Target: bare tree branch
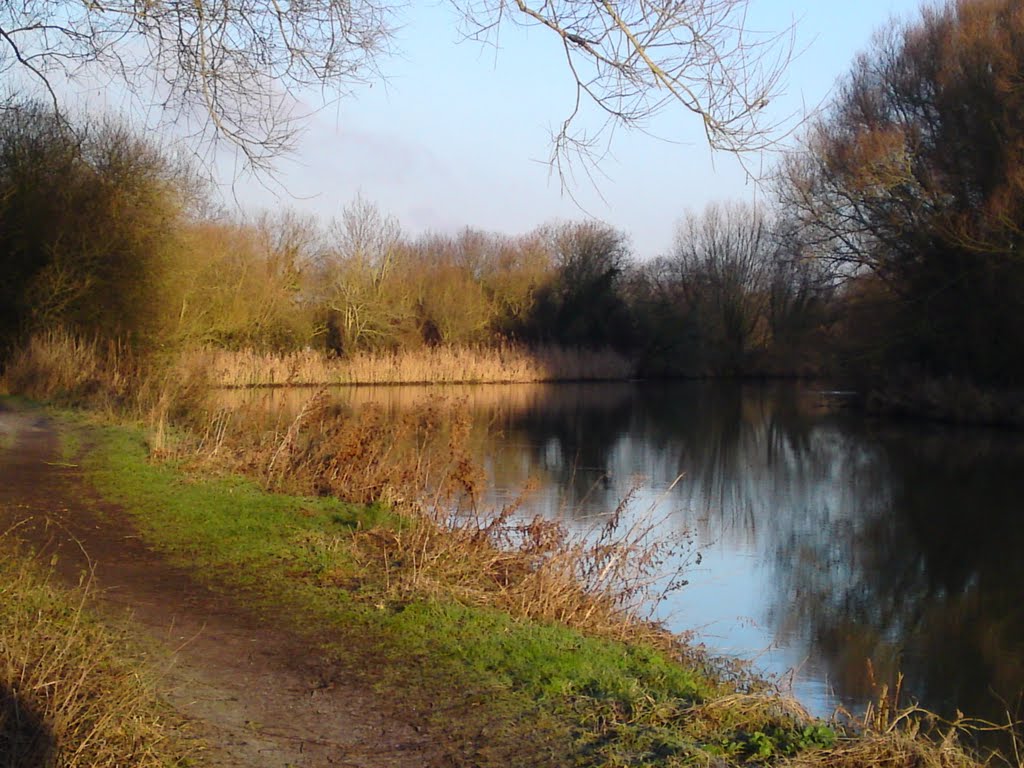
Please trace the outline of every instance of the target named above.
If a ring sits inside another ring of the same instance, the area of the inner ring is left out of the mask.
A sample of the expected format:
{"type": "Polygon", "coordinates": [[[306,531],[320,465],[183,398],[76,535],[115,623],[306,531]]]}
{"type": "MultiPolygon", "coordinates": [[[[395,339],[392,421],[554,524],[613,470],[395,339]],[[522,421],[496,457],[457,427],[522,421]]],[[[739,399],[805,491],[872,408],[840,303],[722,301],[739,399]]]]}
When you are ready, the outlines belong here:
{"type": "Polygon", "coordinates": [[[199,112],[211,143],[226,141],[241,150],[250,169],[266,172],[274,159],[289,148],[296,132],[295,97],[307,87],[320,86],[341,94],[355,84],[377,76],[377,58],[387,50],[392,30],[393,3],[370,0],[110,0],[75,2],[64,0],[0,0],[0,74],[20,68],[38,79],[59,108],[53,79],[109,74],[133,96],[158,105],[167,121],[199,112]]]}
{"type": "Polygon", "coordinates": [[[463,13],[470,37],[481,39],[492,37],[504,18],[525,26],[541,26],[559,37],[577,88],[577,100],[553,137],[552,162],[564,183],[573,157],[596,158],[617,127],[645,130],[651,118],[673,105],[700,117],[708,143],[714,149],[738,154],[772,147],[782,138],[788,117],[770,119],[764,109],[780,92],[784,72],[793,54],[792,27],[773,33],[752,31],[746,25],[749,0],[631,0],[627,2],[593,0],[451,0],[463,13]],[[583,98],[607,118],[596,132],[579,127],[583,98]]]}
{"type": "MultiPolygon", "coordinates": [[[[249,169],[268,172],[274,160],[291,147],[303,116],[299,112],[300,94],[313,87],[332,97],[343,95],[354,85],[381,77],[377,61],[388,51],[400,0],[0,0],[0,75],[21,69],[43,84],[56,105],[55,78],[108,76],[150,107],[157,107],[166,122],[199,117],[198,143],[209,147],[225,141],[239,149],[249,169]]],[[[670,106],[679,106],[701,118],[708,141],[713,148],[736,153],[768,147],[778,138],[778,126],[765,117],[764,107],[777,95],[792,49],[791,29],[778,33],[753,32],[746,28],[747,0],[450,0],[463,15],[472,38],[496,37],[502,24],[539,25],[557,36],[577,91],[574,105],[553,136],[552,162],[564,181],[572,163],[581,159],[596,165],[617,128],[647,129],[648,120],[670,106]],[[595,107],[603,119],[588,131],[583,124],[587,107],[595,107]]]]}

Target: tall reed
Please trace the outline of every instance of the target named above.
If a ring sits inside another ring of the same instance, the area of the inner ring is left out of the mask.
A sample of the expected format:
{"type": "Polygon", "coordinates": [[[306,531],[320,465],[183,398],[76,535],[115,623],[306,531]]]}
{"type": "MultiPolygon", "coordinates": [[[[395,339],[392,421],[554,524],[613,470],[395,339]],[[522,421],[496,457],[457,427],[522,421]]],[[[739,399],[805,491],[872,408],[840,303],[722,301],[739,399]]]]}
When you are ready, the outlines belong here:
{"type": "Polygon", "coordinates": [[[200,407],[209,387],[205,372],[187,360],[168,361],[155,355],[142,356],[122,341],[82,336],[65,329],[58,328],[34,335],[10,357],[4,371],[2,385],[8,392],[60,404],[93,409],[148,422],[160,440],[170,421],[200,407]]]}
{"type": "Polygon", "coordinates": [[[83,337],[63,329],[53,329],[33,336],[7,360],[4,377],[7,388],[11,391],[38,399],[58,400],[71,404],[99,403],[123,405],[136,396],[141,387],[139,364],[127,346],[117,341],[83,337]]]}
{"type": "Polygon", "coordinates": [[[212,385],[227,387],[340,385],[357,384],[484,383],[531,382],[573,380],[623,380],[633,376],[633,364],[611,350],[589,350],[548,346],[533,348],[509,345],[491,347],[431,347],[393,352],[360,352],[348,357],[337,358],[312,350],[274,354],[248,350],[234,351],[217,348],[195,349],[183,354],[183,364],[190,368],[201,368],[207,372],[212,385]]]}

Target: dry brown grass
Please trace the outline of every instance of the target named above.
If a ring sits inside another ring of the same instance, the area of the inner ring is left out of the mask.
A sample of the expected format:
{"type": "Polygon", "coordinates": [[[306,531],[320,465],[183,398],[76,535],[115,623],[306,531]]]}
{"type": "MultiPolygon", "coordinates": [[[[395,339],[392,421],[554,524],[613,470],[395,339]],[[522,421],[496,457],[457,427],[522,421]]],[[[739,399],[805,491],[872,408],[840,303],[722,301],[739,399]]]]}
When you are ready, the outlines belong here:
{"type": "Polygon", "coordinates": [[[122,342],[83,337],[63,329],[55,329],[31,337],[8,361],[0,387],[11,393],[63,405],[89,408],[117,416],[143,420],[152,427],[158,444],[163,441],[169,422],[200,407],[209,387],[204,371],[180,361],[170,366],[154,358],[143,359],[122,342]]]}
{"type": "Polygon", "coordinates": [[[789,760],[784,764],[798,768],[819,768],[824,765],[842,768],[976,768],[983,765],[1011,765],[1001,760],[996,762],[984,760],[966,751],[956,734],[956,729],[947,730],[945,736],[928,737],[918,732],[916,726],[903,730],[878,732],[869,730],[839,739],[836,745],[827,749],[802,752],[789,760]]]}
{"type": "Polygon", "coordinates": [[[844,710],[837,712],[833,720],[840,736],[830,748],[802,752],[785,763],[796,768],[819,768],[824,765],[841,768],[959,768],[999,767],[1020,768],[1024,764],[1020,750],[1019,724],[1010,719],[1000,724],[968,717],[958,712],[953,720],[944,719],[914,704],[902,705],[902,675],[893,687],[883,684],[876,687],[876,700],[868,706],[863,714],[855,716],[844,710]],[[992,749],[986,754],[977,745],[980,736],[982,742],[992,742],[994,734],[1002,752],[992,749]]]}
{"type": "Polygon", "coordinates": [[[87,339],[63,330],[52,330],[34,336],[10,358],[5,371],[5,384],[10,391],[38,399],[57,400],[73,404],[95,403],[101,401],[113,405],[120,405],[135,397],[141,385],[138,362],[126,347],[116,342],[102,342],[96,339],[87,339]]]}
{"type": "Polygon", "coordinates": [[[183,755],[169,738],[169,729],[151,686],[143,681],[138,668],[126,655],[124,639],[88,616],[89,583],[71,592],[55,587],[35,565],[10,549],[0,536],[0,623],[0,765],[4,768],[48,767],[59,768],[122,768],[126,766],[145,768],[183,764],[183,755]]]}
{"type": "MultiPolygon", "coordinates": [[[[349,544],[364,573],[379,581],[374,591],[384,599],[402,602],[418,597],[435,597],[505,610],[517,617],[555,621],[606,636],[625,637],[654,632],[652,625],[642,620],[652,588],[665,586],[657,578],[666,552],[677,543],[658,538],[654,516],[633,509],[630,494],[613,514],[596,522],[592,531],[572,530],[561,521],[521,515],[521,499],[501,510],[481,511],[476,506],[486,475],[470,449],[472,421],[463,400],[435,398],[391,415],[373,404],[354,411],[335,403],[324,389],[306,401],[288,420],[257,407],[253,413],[218,409],[208,413],[206,424],[197,423],[175,448],[175,455],[205,468],[244,472],[260,479],[264,487],[304,494],[328,495],[355,502],[387,502],[401,523],[358,532],[349,544]]],[[[339,542],[315,540],[308,543],[329,560],[339,542]]]]}
{"type": "Polygon", "coordinates": [[[599,636],[653,640],[663,645],[670,638],[645,619],[653,587],[663,584],[660,576],[663,557],[674,544],[653,536],[657,525],[651,516],[641,515],[631,524],[623,523],[631,502],[627,497],[617,511],[588,532],[571,531],[562,521],[538,517],[526,518],[517,513],[521,500],[491,514],[453,515],[440,506],[416,509],[408,525],[357,532],[353,546],[366,572],[383,574],[385,597],[398,602],[425,597],[453,599],[462,604],[498,608],[518,618],[558,622],[599,636]]]}
{"type": "Polygon", "coordinates": [[[268,487],[297,489],[296,483],[319,494],[362,503],[384,501],[404,509],[419,507],[422,499],[432,498],[438,503],[474,505],[484,482],[483,471],[467,450],[471,422],[461,403],[440,399],[422,403],[391,418],[379,407],[364,408],[355,413],[333,404],[326,392],[320,392],[299,414],[276,446],[265,475],[268,487]]]}
{"type": "Polygon", "coordinates": [[[189,351],[182,358],[188,368],[201,368],[207,371],[212,385],[229,387],[280,386],[313,386],[359,384],[467,383],[531,382],[568,380],[623,380],[633,375],[632,364],[611,350],[596,351],[546,346],[534,349],[509,345],[491,347],[425,347],[420,349],[375,353],[361,352],[345,358],[333,358],[319,352],[307,350],[276,355],[249,350],[235,351],[213,348],[189,351]]]}
{"type": "Polygon", "coordinates": [[[916,706],[897,706],[898,694],[882,688],[878,702],[857,718],[841,711],[828,724],[813,717],[792,697],[772,691],[726,695],[695,705],[688,710],[680,728],[695,742],[707,744],[729,758],[720,765],[773,765],[788,768],[961,768],[1004,767],[1019,768],[1022,764],[1014,724],[997,725],[958,715],[954,721],[946,721],[916,706]],[[978,734],[999,733],[1010,752],[981,754],[972,746],[978,734]]]}
{"type": "Polygon", "coordinates": [[[384,502],[405,510],[418,506],[423,499],[472,507],[485,479],[480,467],[469,455],[470,420],[463,403],[438,397],[392,416],[374,404],[355,411],[331,399],[325,389],[306,399],[296,414],[290,410],[267,411],[259,406],[236,408],[213,407],[177,421],[184,429],[178,431],[174,442],[168,441],[163,452],[207,470],[241,472],[260,481],[266,489],[309,495],[331,496],[357,503],[384,502]]]}

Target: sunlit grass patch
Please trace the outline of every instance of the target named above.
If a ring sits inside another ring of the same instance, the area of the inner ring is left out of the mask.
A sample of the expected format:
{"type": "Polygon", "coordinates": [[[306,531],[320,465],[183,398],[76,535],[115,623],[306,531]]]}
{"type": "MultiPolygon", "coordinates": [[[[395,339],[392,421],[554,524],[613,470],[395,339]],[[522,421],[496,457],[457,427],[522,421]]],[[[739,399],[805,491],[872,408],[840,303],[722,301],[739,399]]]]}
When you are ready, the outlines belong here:
{"type": "Polygon", "coordinates": [[[183,751],[141,663],[127,650],[132,646],[122,634],[100,623],[90,614],[88,582],[74,591],[57,587],[42,569],[0,536],[0,767],[17,768],[30,766],[95,768],[128,766],[148,768],[186,764],[183,751]]]}

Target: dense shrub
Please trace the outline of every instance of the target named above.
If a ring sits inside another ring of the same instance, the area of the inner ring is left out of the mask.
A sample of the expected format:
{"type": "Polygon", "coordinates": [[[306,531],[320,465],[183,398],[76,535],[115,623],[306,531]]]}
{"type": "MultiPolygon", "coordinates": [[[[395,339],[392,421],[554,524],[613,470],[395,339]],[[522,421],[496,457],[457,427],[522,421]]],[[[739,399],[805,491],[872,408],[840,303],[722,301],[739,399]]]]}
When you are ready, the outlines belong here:
{"type": "Polygon", "coordinates": [[[807,132],[804,151],[787,162],[783,199],[802,221],[804,241],[855,281],[870,276],[874,302],[887,298],[888,306],[873,314],[887,321],[850,329],[860,338],[852,353],[855,366],[869,360],[875,373],[908,368],[934,377],[951,375],[988,386],[1019,386],[1024,375],[1024,265],[1019,256],[1024,240],[1024,95],[1019,83],[1024,56],[1024,7],[1014,0],[958,0],[924,9],[916,22],[896,23],[876,37],[871,48],[857,59],[832,108],[807,132]]]}
{"type": "Polygon", "coordinates": [[[83,121],[73,126],[45,107],[29,103],[9,103],[0,108],[0,290],[0,344],[7,347],[31,331],[62,324],[84,332],[129,336],[146,341],[155,334],[161,320],[159,285],[186,208],[189,187],[186,174],[156,148],[116,122],[83,121]]]}

